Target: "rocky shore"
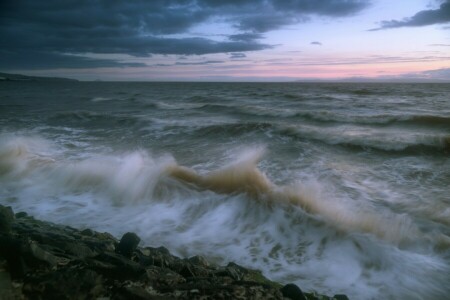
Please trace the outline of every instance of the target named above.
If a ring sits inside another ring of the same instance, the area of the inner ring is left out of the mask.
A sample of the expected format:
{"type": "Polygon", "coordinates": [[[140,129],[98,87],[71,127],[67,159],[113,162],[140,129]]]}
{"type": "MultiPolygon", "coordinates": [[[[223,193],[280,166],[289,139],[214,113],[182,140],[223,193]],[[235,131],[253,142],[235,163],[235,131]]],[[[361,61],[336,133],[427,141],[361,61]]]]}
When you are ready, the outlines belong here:
{"type": "Polygon", "coordinates": [[[204,257],[179,258],[171,254],[166,248],[138,247],[140,239],[135,233],[127,233],[119,240],[107,233],[100,233],[89,229],[79,230],[70,227],[37,220],[23,212],[14,213],[11,207],[0,206],[0,299],[178,299],[318,299],[341,300],[349,299],[344,295],[337,295],[330,297],[313,293],[302,292],[300,288],[293,284],[282,285],[267,279],[258,271],[248,269],[233,263],[223,266],[212,265],[204,257]]]}

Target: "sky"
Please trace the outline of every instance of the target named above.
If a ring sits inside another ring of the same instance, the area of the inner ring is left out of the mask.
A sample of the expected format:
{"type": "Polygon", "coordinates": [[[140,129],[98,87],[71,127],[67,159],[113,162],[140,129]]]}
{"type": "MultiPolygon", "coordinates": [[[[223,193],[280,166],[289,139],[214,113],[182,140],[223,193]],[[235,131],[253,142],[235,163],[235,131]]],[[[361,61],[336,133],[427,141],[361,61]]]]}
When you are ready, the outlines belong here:
{"type": "Polygon", "coordinates": [[[450,81],[450,0],[208,0],[45,0],[0,0],[0,72],[42,76],[56,76],[87,80],[147,81],[281,81],[304,80],[407,81],[450,81]]]}

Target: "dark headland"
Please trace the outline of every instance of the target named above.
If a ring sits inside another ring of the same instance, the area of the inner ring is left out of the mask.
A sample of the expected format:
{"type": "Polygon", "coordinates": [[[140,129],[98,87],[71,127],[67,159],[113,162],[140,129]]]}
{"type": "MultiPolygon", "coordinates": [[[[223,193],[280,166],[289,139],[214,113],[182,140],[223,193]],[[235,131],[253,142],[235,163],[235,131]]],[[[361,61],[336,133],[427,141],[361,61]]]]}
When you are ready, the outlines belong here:
{"type": "Polygon", "coordinates": [[[227,299],[275,299],[340,300],[349,299],[344,295],[336,295],[332,297],[311,293],[302,292],[300,288],[293,284],[282,285],[267,279],[259,271],[248,269],[231,262],[225,266],[218,266],[210,263],[200,255],[189,258],[180,258],[173,255],[165,248],[139,247],[140,238],[135,233],[126,233],[119,241],[109,233],[101,233],[88,229],[80,230],[70,227],[37,220],[23,212],[14,213],[11,208],[0,205],[0,299],[227,299]]]}
{"type": "Polygon", "coordinates": [[[0,82],[5,81],[34,81],[45,82],[72,81],[78,81],[74,79],[63,78],[57,77],[52,77],[34,76],[30,76],[18,74],[0,73],[0,82]]]}

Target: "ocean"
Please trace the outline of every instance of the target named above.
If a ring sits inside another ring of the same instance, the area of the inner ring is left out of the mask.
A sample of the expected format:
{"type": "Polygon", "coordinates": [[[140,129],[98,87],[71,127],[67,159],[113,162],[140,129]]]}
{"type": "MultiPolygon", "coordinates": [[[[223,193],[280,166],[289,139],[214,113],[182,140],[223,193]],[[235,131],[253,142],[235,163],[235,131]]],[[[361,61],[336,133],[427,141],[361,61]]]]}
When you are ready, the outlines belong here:
{"type": "Polygon", "coordinates": [[[261,270],[268,278],[283,283],[295,283],[303,289],[332,295],[342,293],[353,299],[446,299],[450,292],[450,84],[349,83],[166,83],[110,82],[0,82],[0,203],[42,219],[72,226],[110,232],[118,237],[131,230],[141,236],[141,246],[164,246],[178,256],[185,257],[201,254],[214,263],[223,264],[232,261],[247,267],[261,270]]]}

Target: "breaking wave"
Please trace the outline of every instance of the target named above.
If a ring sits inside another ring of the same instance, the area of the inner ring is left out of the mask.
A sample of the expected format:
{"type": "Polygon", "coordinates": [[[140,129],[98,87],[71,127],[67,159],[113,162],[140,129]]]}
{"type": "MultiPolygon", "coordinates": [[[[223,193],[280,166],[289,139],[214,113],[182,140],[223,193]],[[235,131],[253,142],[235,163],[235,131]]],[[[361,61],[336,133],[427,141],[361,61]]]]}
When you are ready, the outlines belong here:
{"type": "Polygon", "coordinates": [[[282,186],[274,184],[257,166],[265,152],[264,147],[249,148],[239,153],[232,162],[216,170],[204,173],[199,173],[192,169],[178,165],[172,156],[153,157],[145,151],[137,151],[115,156],[99,156],[71,162],[58,159],[46,141],[35,137],[19,137],[3,141],[0,151],[0,175],[4,178],[18,180],[26,177],[30,180],[50,182],[54,190],[67,190],[77,193],[87,191],[106,194],[117,205],[124,205],[145,201],[152,201],[170,193],[169,191],[174,188],[182,189],[183,184],[191,185],[194,189],[209,190],[217,193],[234,194],[242,193],[266,206],[291,205],[299,207],[307,213],[317,217],[338,230],[371,234],[383,240],[396,244],[412,241],[423,236],[405,215],[397,216],[391,213],[376,213],[361,207],[351,207],[332,199],[326,199],[316,184],[306,184],[298,182],[282,186]],[[175,178],[178,182],[174,182],[169,179],[175,178]]]}

